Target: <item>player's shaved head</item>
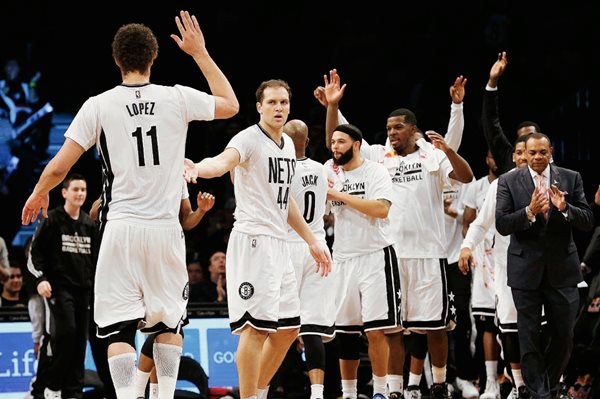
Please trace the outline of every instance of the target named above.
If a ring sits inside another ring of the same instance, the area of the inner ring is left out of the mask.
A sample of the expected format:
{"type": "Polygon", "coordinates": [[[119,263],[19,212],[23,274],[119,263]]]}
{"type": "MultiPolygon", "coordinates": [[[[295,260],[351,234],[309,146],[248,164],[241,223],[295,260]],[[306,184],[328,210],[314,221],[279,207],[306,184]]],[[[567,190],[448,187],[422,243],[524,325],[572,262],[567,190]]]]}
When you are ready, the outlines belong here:
{"type": "Polygon", "coordinates": [[[304,152],[306,147],[308,143],[308,126],[302,121],[298,119],[294,119],[289,121],[284,125],[283,130],[292,140],[296,149],[296,153],[297,157],[304,156],[304,152]]]}

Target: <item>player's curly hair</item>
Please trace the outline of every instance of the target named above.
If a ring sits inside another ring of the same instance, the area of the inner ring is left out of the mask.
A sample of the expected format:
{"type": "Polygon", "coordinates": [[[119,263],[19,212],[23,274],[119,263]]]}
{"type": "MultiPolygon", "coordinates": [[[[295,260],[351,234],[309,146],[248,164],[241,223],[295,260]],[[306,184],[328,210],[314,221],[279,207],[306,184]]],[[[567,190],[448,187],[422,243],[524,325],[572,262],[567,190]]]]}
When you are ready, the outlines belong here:
{"type": "Polygon", "coordinates": [[[114,37],[112,44],[112,54],[123,73],[135,72],[146,73],[154,60],[158,55],[158,44],[156,38],[150,28],[142,24],[134,23],[130,23],[119,28],[114,37]]]}

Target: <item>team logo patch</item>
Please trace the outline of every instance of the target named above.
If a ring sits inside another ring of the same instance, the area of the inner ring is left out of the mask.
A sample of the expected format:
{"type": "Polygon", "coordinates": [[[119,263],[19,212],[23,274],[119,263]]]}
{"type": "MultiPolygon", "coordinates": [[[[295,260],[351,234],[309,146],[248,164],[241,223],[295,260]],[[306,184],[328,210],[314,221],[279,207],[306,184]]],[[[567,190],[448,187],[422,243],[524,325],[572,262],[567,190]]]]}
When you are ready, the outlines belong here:
{"type": "Polygon", "coordinates": [[[189,296],[189,281],[184,287],[182,294],[182,298],[185,300],[188,300],[189,296]]]}
{"type": "Polygon", "coordinates": [[[243,282],[240,286],[238,291],[241,298],[245,300],[249,299],[253,296],[254,292],[254,288],[252,284],[248,282],[243,282]]]}

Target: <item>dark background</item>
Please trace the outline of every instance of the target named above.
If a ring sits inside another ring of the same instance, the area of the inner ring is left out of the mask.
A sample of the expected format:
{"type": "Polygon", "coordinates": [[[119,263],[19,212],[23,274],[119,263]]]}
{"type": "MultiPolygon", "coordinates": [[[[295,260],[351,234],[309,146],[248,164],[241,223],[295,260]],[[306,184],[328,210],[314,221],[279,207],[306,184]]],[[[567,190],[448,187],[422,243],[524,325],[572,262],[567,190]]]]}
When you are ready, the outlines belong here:
{"type": "MultiPolygon", "coordinates": [[[[449,87],[457,75],[464,75],[468,79],[464,110],[466,122],[460,153],[470,161],[477,178],[485,173],[485,146],[480,127],[481,99],[490,68],[500,50],[508,51],[509,66],[500,81],[501,121],[511,142],[515,137],[515,126],[523,120],[535,120],[554,141],[554,159],[558,165],[579,170],[583,175],[587,197],[591,200],[600,180],[595,153],[599,142],[595,115],[600,111],[595,102],[598,91],[599,14],[591,1],[533,3],[529,2],[480,1],[466,4],[423,2],[361,1],[354,8],[345,3],[285,1],[212,2],[194,1],[148,2],[80,2],[73,4],[44,1],[0,2],[0,60],[18,56],[28,76],[41,70],[40,88],[58,112],[75,113],[86,99],[120,83],[120,74],[112,59],[110,45],[115,31],[124,23],[141,22],[151,27],[159,40],[160,52],[151,73],[154,84],[183,84],[206,90],[208,85],[191,58],[179,50],[168,34],[178,33],[173,18],[183,8],[197,15],[210,53],[232,83],[242,107],[237,122],[240,128],[257,121],[254,92],[261,81],[277,77],[289,81],[293,91],[291,118],[300,118],[316,126],[324,121],[324,110],[311,95],[314,88],[323,83],[323,74],[335,66],[348,86],[341,108],[348,118],[362,129],[367,139],[374,142],[384,140],[386,115],[395,108],[406,107],[416,112],[421,129],[445,132],[449,114],[449,87]]],[[[187,156],[195,160],[221,151],[229,136],[223,123],[192,123],[187,145],[187,156]]],[[[99,195],[100,171],[92,157],[76,167],[90,178],[89,203],[99,195]]],[[[200,184],[200,188],[216,191],[220,208],[229,194],[225,178],[200,184]]],[[[51,207],[61,203],[61,199],[53,199],[51,207]]],[[[322,151],[313,154],[318,158],[327,155],[322,151]]],[[[0,213],[3,219],[19,217],[0,213]]]]}

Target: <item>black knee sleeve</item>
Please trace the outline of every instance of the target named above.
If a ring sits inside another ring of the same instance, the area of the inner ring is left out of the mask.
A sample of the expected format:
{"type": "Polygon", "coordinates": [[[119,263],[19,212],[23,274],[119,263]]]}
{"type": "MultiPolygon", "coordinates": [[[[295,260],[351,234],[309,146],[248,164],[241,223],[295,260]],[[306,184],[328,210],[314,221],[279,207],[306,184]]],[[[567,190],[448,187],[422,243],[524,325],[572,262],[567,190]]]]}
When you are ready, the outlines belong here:
{"type": "Polygon", "coordinates": [[[321,336],[315,335],[302,335],[302,339],[304,343],[305,355],[306,356],[307,370],[317,369],[324,370],[325,368],[325,348],[321,336]]]}
{"type": "Polygon", "coordinates": [[[520,354],[518,334],[517,332],[510,332],[508,333],[502,333],[501,337],[503,345],[503,351],[506,362],[511,363],[520,363],[520,354]]]}
{"type": "Polygon", "coordinates": [[[405,348],[408,353],[412,356],[418,359],[425,359],[427,352],[428,348],[427,341],[427,334],[412,333],[404,337],[405,348]]]}
{"type": "Polygon", "coordinates": [[[338,333],[338,337],[340,345],[340,360],[360,360],[360,337],[358,334],[354,334],[338,333]]]}
{"type": "Polygon", "coordinates": [[[153,346],[155,339],[155,334],[152,334],[147,337],[141,349],[141,353],[145,355],[147,357],[153,359],[153,346]]]}
{"type": "Polygon", "coordinates": [[[108,339],[109,345],[113,343],[126,343],[135,348],[135,336],[137,329],[137,325],[138,321],[137,320],[125,323],[124,323],[120,330],[116,333],[109,336],[108,339]]]}

